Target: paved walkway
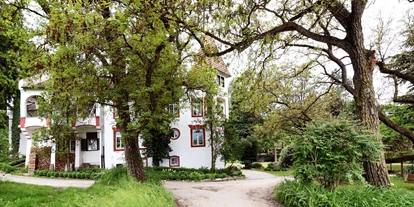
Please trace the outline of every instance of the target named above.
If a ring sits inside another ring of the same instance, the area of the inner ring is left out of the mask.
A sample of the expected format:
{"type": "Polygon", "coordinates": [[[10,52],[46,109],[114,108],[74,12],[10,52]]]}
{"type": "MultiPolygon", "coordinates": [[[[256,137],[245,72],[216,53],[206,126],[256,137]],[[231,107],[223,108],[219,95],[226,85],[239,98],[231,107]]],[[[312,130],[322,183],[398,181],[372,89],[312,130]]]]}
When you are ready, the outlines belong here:
{"type": "Polygon", "coordinates": [[[70,187],[87,188],[94,184],[95,181],[88,180],[66,179],[59,179],[43,178],[28,176],[20,176],[8,174],[4,174],[0,172],[0,180],[4,180],[9,181],[21,183],[40,185],[56,187],[65,188],[70,187]]]}
{"type": "Polygon", "coordinates": [[[179,207],[262,207],[281,206],[273,200],[273,191],[276,185],[277,185],[286,179],[292,179],[288,177],[280,177],[272,175],[268,173],[249,170],[243,170],[243,172],[246,176],[246,179],[234,181],[212,182],[192,182],[168,181],[164,183],[164,187],[173,194],[179,207]]]}

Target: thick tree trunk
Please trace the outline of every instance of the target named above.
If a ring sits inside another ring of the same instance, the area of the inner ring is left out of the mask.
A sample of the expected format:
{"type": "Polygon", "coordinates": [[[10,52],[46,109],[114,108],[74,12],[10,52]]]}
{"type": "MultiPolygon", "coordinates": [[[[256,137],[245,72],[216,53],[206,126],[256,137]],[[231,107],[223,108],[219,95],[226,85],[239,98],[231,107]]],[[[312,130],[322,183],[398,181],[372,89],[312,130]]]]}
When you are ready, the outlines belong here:
{"type": "MultiPolygon", "coordinates": [[[[350,56],[354,72],[353,80],[355,87],[354,97],[356,104],[357,117],[367,126],[374,135],[374,139],[380,143],[383,143],[379,134],[380,133],[378,111],[373,84],[373,80],[372,71],[375,64],[375,51],[366,50],[364,44],[364,38],[361,19],[367,2],[360,0],[352,1],[352,12],[348,18],[347,27],[347,36],[345,39],[348,44],[345,49],[350,56]]],[[[374,186],[389,186],[390,182],[386,166],[384,152],[382,151],[378,158],[378,162],[365,162],[363,165],[368,183],[374,186]]]]}
{"type": "MultiPolygon", "coordinates": [[[[121,122],[117,124],[122,135],[122,139],[125,141],[124,147],[125,153],[125,160],[128,174],[136,179],[140,182],[145,182],[146,178],[142,158],[140,152],[139,145],[139,141],[138,137],[139,133],[135,130],[128,129],[128,125],[131,121],[128,104],[123,104],[119,104],[118,111],[121,122]]],[[[127,96],[124,96],[125,100],[128,100],[127,96]]],[[[116,102],[121,103],[121,101],[116,102]]]]}
{"type": "MultiPolygon", "coordinates": [[[[370,62],[372,61],[371,59],[366,57],[366,52],[362,53],[357,52],[360,54],[359,57],[354,57],[354,62],[353,60],[354,72],[355,96],[357,115],[360,120],[370,129],[372,133],[376,135],[375,138],[378,142],[382,143],[380,135],[378,111],[378,107],[376,103],[375,94],[373,86],[371,66],[370,62]]],[[[382,151],[378,159],[378,162],[365,162],[363,165],[366,174],[366,178],[368,182],[372,185],[377,186],[389,186],[390,184],[383,151],[382,151]]]]}
{"type": "Polygon", "coordinates": [[[141,182],[145,182],[146,178],[142,160],[141,153],[140,155],[138,136],[130,136],[133,134],[129,133],[128,132],[128,136],[125,139],[125,160],[129,175],[130,175],[135,178],[139,181],[141,182]]]}

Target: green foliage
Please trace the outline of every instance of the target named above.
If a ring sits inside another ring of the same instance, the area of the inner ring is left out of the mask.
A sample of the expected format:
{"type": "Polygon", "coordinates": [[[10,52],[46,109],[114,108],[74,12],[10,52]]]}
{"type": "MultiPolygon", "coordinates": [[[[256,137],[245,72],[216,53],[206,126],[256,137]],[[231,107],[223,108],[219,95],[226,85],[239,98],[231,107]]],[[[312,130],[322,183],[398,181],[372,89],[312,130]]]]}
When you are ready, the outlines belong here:
{"type": "Polygon", "coordinates": [[[285,146],[283,149],[282,149],[280,154],[279,163],[281,167],[289,167],[293,166],[293,162],[294,162],[293,158],[295,151],[294,151],[295,149],[293,144],[285,146]]]}
{"type": "Polygon", "coordinates": [[[339,185],[341,181],[351,181],[356,178],[362,181],[362,174],[361,163],[364,161],[376,161],[381,151],[382,147],[372,136],[355,122],[344,120],[333,120],[329,122],[313,122],[305,129],[303,134],[295,139],[296,152],[294,156],[295,162],[295,177],[301,182],[310,182],[314,180],[318,181],[321,185],[328,189],[334,189],[339,185]]]}
{"type": "Polygon", "coordinates": [[[333,191],[327,190],[321,186],[313,183],[303,183],[292,181],[285,181],[276,188],[275,193],[276,200],[286,207],[314,207],[327,206],[342,207],[355,206],[378,207],[387,207],[414,206],[414,193],[410,191],[400,189],[380,188],[376,188],[361,186],[340,186],[337,190],[333,191]]]}
{"type": "Polygon", "coordinates": [[[191,168],[180,168],[158,167],[147,167],[146,170],[147,175],[151,175],[151,176],[161,180],[185,180],[200,181],[206,179],[211,179],[231,177],[238,176],[244,176],[241,171],[242,170],[226,168],[222,169],[215,169],[214,173],[207,168],[201,168],[197,169],[191,168]]]}
{"type": "Polygon", "coordinates": [[[11,166],[14,166],[25,162],[26,158],[24,157],[23,157],[19,159],[11,162],[10,163],[11,166]]]}
{"type": "Polygon", "coordinates": [[[0,163],[0,171],[3,171],[7,173],[11,173],[17,170],[17,168],[13,166],[9,165],[11,164],[4,163],[0,163]]]}
{"type": "MultiPolygon", "coordinates": [[[[163,159],[165,158],[169,158],[169,154],[172,150],[169,144],[170,144],[172,135],[168,130],[167,132],[154,129],[145,129],[143,132],[143,140],[144,138],[143,144],[146,148],[145,153],[144,151],[144,156],[148,157],[152,157],[153,162],[153,166],[159,166],[163,159]]],[[[170,125],[169,124],[168,121],[166,124],[170,125]]]]}
{"type": "Polygon", "coordinates": [[[255,163],[252,163],[252,168],[260,168],[258,169],[263,168],[262,164],[257,162],[253,162],[255,163]]]}
{"type": "Polygon", "coordinates": [[[243,132],[243,128],[238,128],[242,123],[243,120],[237,120],[237,117],[234,116],[234,112],[232,110],[230,113],[230,118],[224,122],[224,129],[225,127],[224,135],[224,139],[223,146],[221,154],[223,155],[223,160],[227,162],[233,163],[237,161],[242,159],[243,154],[245,154],[245,149],[252,144],[251,143],[250,139],[243,137],[245,134],[241,133],[243,132]]]}
{"type": "Polygon", "coordinates": [[[6,162],[4,161],[8,160],[9,150],[8,133],[8,129],[6,128],[1,128],[0,126],[0,162],[6,162]]]}

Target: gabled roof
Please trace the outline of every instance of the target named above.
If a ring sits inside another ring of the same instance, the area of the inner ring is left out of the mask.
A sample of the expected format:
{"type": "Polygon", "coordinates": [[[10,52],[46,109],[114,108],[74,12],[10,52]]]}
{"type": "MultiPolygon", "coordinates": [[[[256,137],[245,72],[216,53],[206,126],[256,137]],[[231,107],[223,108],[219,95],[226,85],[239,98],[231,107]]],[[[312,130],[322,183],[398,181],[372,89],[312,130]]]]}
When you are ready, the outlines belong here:
{"type": "MultiPolygon", "coordinates": [[[[228,69],[221,56],[210,57],[206,56],[204,50],[201,48],[200,47],[199,55],[206,60],[207,64],[208,64],[216,69],[220,72],[228,77],[232,76],[231,75],[228,69]]],[[[217,52],[218,50],[217,46],[212,38],[208,36],[206,36],[206,38],[203,42],[204,46],[206,51],[213,52],[217,52]]]]}

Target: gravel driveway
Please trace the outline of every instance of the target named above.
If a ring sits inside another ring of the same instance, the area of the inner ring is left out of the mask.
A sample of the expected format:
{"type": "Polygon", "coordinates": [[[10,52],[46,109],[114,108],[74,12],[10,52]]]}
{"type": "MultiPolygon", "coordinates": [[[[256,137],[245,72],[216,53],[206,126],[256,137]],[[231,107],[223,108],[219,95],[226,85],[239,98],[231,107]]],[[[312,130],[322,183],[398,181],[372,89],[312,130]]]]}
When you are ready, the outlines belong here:
{"type": "Polygon", "coordinates": [[[243,172],[246,176],[246,179],[234,181],[212,182],[190,182],[170,181],[164,182],[164,187],[173,194],[179,207],[260,207],[281,206],[272,199],[273,195],[272,193],[276,185],[289,178],[290,177],[278,177],[267,173],[249,170],[243,170],[243,172]]]}

